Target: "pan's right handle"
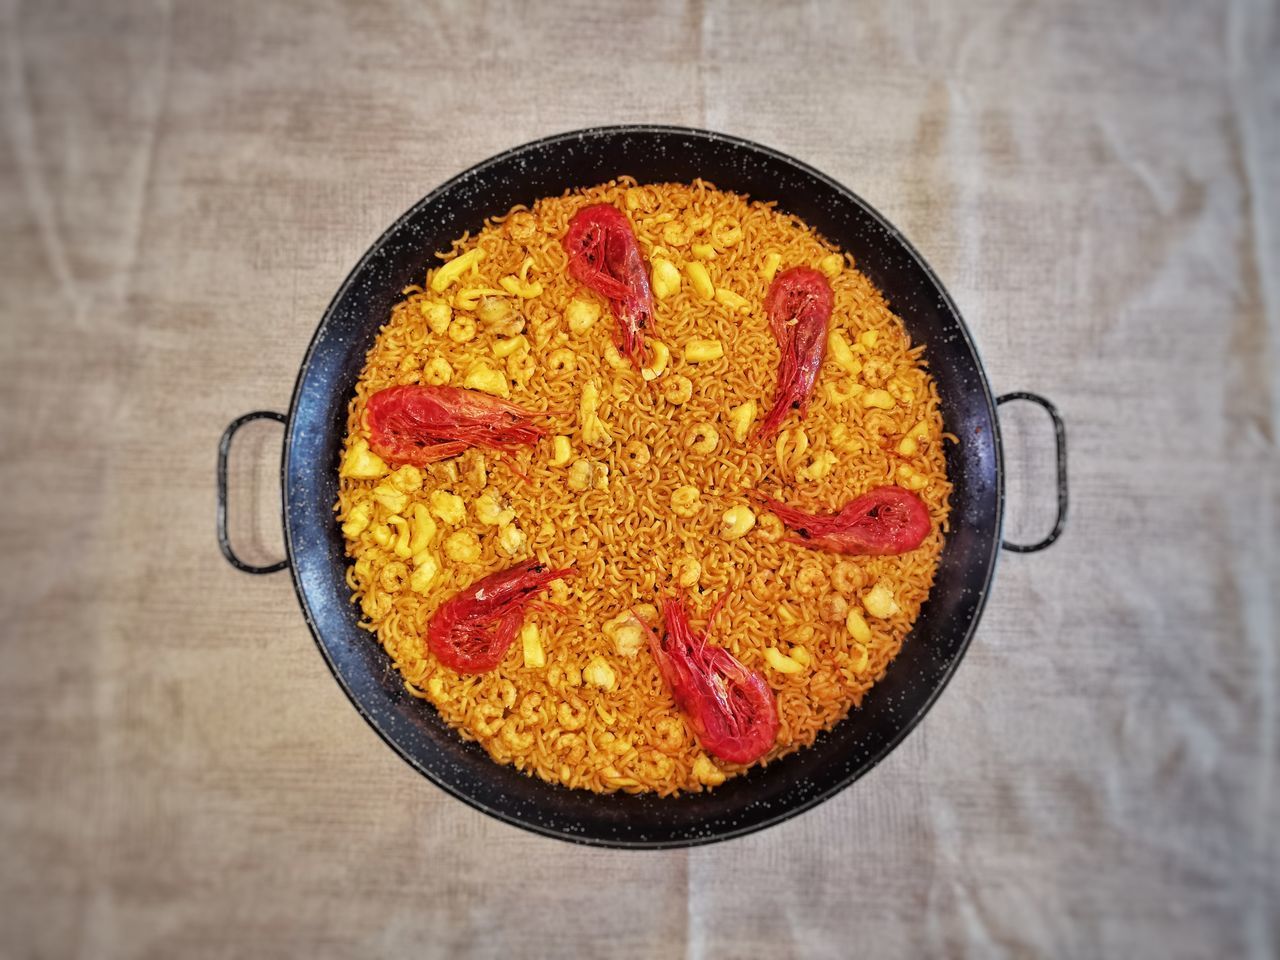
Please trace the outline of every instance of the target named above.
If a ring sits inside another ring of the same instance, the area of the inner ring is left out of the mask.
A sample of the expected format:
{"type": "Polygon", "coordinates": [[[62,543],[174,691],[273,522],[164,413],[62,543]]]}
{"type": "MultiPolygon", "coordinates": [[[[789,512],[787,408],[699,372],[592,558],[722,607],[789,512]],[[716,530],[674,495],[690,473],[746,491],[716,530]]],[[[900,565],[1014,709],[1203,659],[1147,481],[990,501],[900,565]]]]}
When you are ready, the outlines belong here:
{"type": "Polygon", "coordinates": [[[230,543],[228,531],[227,515],[228,460],[233,437],[245,424],[262,419],[270,419],[287,425],[287,417],[277,412],[261,410],[248,413],[234,420],[223,433],[219,444],[217,468],[217,534],[219,546],[224,557],[233,566],[246,573],[258,575],[273,573],[285,568],[289,563],[287,558],[269,565],[251,565],[240,559],[235,553],[230,543]]]}
{"type": "Polygon", "coordinates": [[[997,406],[1013,401],[1028,401],[1041,406],[1051,418],[1055,432],[1058,497],[1057,517],[1050,533],[1040,541],[1032,544],[1018,544],[1007,541],[1002,542],[1003,549],[1019,553],[1032,553],[1045,549],[1056,541],[1063,531],[1068,507],[1067,457],[1065,425],[1054,404],[1044,397],[1034,393],[1022,391],[1002,395],[996,399],[997,406]]]}

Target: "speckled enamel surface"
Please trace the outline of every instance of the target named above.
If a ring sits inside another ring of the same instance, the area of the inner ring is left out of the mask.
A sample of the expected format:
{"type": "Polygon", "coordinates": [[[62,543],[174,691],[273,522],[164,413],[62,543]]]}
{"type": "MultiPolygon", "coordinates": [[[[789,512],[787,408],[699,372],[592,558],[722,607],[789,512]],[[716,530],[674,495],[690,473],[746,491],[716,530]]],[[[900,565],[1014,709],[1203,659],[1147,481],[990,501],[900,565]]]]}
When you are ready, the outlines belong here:
{"type": "Polygon", "coordinates": [[[328,307],[305,357],[292,400],[282,467],[286,536],[297,594],[319,647],[353,704],[387,742],[431,781],[480,810],[527,829],[573,841],[625,847],[661,847],[705,843],[740,835],[797,814],[854,782],[888,754],[924,716],[964,653],[985,603],[999,547],[1003,496],[1000,442],[992,395],[971,337],[941,283],[900,234],[855,194],[809,167],[767,148],[723,135],[681,128],[644,126],[591,128],[534,142],[483,162],[433,191],[393,224],[352,271],[328,307]],[[933,591],[894,665],[857,711],[807,748],[705,794],[663,799],[622,794],[603,796],[555,786],[493,762],[477,744],[463,742],[429,705],[408,695],[381,648],[358,625],[358,610],[348,602],[343,538],[333,518],[338,460],[348,402],[368,348],[404,285],[420,280],[434,250],[446,249],[453,238],[514,205],[626,174],[644,181],[688,181],[699,176],[756,199],[775,201],[853,254],[859,268],[882,290],[916,342],[922,342],[941,396],[946,429],[962,439],[947,452],[953,488],[951,524],[933,591]]]}

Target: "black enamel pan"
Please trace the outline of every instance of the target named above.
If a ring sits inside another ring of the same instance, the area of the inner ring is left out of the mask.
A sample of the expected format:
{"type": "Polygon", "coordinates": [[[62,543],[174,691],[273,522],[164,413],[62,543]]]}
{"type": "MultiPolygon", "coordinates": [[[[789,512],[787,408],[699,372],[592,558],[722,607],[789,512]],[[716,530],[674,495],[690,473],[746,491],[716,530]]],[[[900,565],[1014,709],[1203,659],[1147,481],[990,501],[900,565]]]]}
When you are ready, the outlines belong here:
{"type": "Polygon", "coordinates": [[[994,397],[970,335],[942,284],[902,235],[859,197],[823,174],[775,150],[724,135],[675,127],[627,126],[588,129],[529,143],[479,164],[436,189],[390,226],[352,270],[326,310],[301,366],[288,415],[262,411],[239,417],[224,432],[219,452],[218,535],[226,559],[249,574],[291,568],[298,599],[321,653],[357,710],[392,748],[433,783],[481,811],[534,832],[585,843],[621,847],[663,847],[700,844],[742,835],[799,814],[854,782],[887,755],[924,716],[949,679],[971,640],[988,595],[1001,542],[1004,485],[997,404],[1014,399],[1033,401],[1049,412],[1057,432],[1058,514],[1052,532],[1035,545],[1002,544],[1005,549],[1027,552],[1042,549],[1058,538],[1066,512],[1065,439],[1061,421],[1050,402],[1027,392],[994,397]],[[661,799],[650,796],[598,795],[549,784],[493,762],[477,744],[463,741],[426,702],[409,697],[380,646],[358,626],[358,608],[349,602],[343,539],[331,509],[337,498],[337,467],[350,398],[367,351],[403,287],[420,280],[435,251],[516,204],[609,180],[627,174],[643,182],[709,180],[719,187],[778,203],[854,256],[858,267],[880,288],[924,352],[941,397],[944,425],[962,441],[948,446],[947,468],[954,485],[951,521],[934,587],[898,657],[858,710],[813,745],[704,794],[661,799]],[[226,458],[233,435],[242,424],[265,417],[283,422],[282,492],[286,559],[266,567],[249,566],[234,556],[226,535],[226,458]]]}

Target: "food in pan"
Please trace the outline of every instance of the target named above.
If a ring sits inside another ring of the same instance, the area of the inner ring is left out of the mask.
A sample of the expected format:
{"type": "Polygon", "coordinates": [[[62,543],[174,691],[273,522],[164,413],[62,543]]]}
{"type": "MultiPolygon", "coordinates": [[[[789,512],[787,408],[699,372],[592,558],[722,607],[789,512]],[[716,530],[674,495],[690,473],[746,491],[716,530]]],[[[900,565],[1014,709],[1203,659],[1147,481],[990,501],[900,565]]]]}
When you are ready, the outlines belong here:
{"type": "Polygon", "coordinates": [[[856,264],[791,215],[703,183],[644,185],[624,179],[515,208],[424,264],[424,283],[407,288],[369,353],[350,406],[337,509],[352,563],[347,576],[355,601],[412,694],[429,701],[464,737],[479,741],[495,760],[572,788],[663,794],[702,790],[800,748],[844,717],[887,670],[929,592],[947,526],[949,492],[937,395],[917,345],[856,264]]]}

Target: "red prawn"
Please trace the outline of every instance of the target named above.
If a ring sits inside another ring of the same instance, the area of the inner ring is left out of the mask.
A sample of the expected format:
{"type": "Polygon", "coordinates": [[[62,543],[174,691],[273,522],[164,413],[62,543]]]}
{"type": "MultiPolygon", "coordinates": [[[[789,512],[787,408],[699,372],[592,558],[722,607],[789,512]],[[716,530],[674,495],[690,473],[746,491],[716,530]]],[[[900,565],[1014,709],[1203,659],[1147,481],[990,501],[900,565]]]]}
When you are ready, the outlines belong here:
{"type": "Polygon", "coordinates": [[[608,300],[615,319],[614,341],[620,353],[639,367],[645,362],[645,335],[653,329],[654,303],[648,273],[631,225],[626,216],[611,204],[596,204],[584,208],[574,215],[561,242],[569,256],[568,271],[573,278],[608,300]]]}
{"type": "Polygon", "coordinates": [[[573,568],[549,569],[538,561],[529,561],[486,576],[444,602],[433,614],[428,623],[427,643],[430,650],[444,665],[462,673],[479,673],[489,671],[499,664],[524,621],[525,608],[551,581],[572,576],[576,572],[573,568]]]}
{"type": "Polygon", "coordinates": [[[370,396],[366,406],[370,445],[373,452],[394,465],[411,464],[421,466],[456,456],[471,447],[484,447],[499,451],[534,444],[549,432],[531,421],[552,414],[535,412],[476,391],[445,386],[406,385],[387,388],[370,396]]]}
{"type": "Polygon", "coordinates": [[[929,534],[931,527],[928,509],[917,495],[895,485],[886,485],[874,489],[850,501],[835,514],[813,514],[792,507],[759,493],[751,493],[752,497],[766,505],[795,535],[787,540],[805,547],[851,555],[897,555],[916,549],[929,534]]]}
{"type": "Polygon", "coordinates": [[[781,352],[773,406],[764,418],[755,436],[757,442],[767,440],[778,432],[782,422],[792,408],[798,408],[803,419],[826,351],[827,329],[833,306],[833,293],[825,275],[808,267],[794,267],[779,274],[770,286],[765,303],[770,325],[781,352]]]}
{"type": "Polygon", "coordinates": [[[684,603],[680,598],[665,599],[662,606],[667,633],[662,640],[641,620],[648,637],[648,645],[666,684],[704,749],[724,761],[750,764],[774,747],[779,725],[773,693],[762,676],[746,667],[724,648],[709,643],[708,629],[728,595],[713,608],[707,627],[696,635],[690,626],[684,603]]]}

